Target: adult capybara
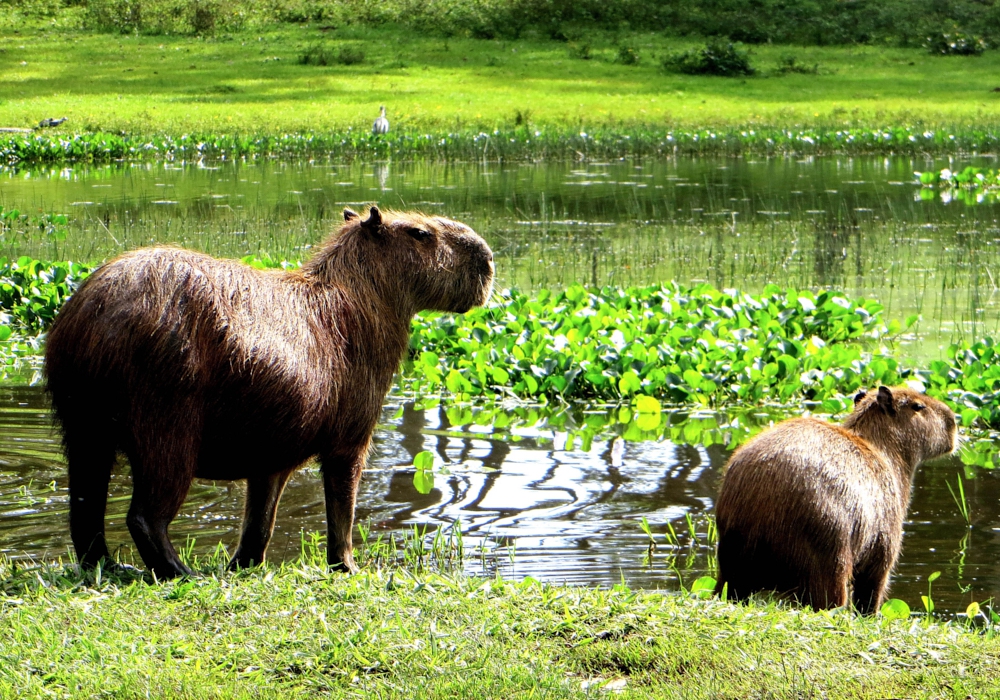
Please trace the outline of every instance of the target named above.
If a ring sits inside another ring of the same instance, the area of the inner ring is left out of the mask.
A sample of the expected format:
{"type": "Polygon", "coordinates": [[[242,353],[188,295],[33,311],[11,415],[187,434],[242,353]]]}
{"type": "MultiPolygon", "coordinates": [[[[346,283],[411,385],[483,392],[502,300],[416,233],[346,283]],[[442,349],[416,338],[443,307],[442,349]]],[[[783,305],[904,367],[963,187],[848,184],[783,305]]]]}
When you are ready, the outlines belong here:
{"type": "Polygon", "coordinates": [[[248,480],[242,535],[230,566],[242,567],[263,561],[283,488],[294,470],[312,457],[320,458],[326,500],[329,564],[354,572],[351,538],[356,492],[382,402],[408,344],[411,318],[422,309],[463,312],[488,301],[495,271],[490,247],[464,223],[415,213],[382,212],[373,205],[366,219],[345,209],[345,222],[298,271],[262,271],[238,262],[173,248],[147,248],[124,254],[96,270],[65,305],[48,334],[46,372],[55,412],[63,428],[69,474],[71,535],[81,564],[89,566],[110,557],[103,526],[109,478],[118,450],[126,454],[132,470],[133,492],[127,524],[143,561],[161,578],[189,574],[168,538],[168,530],[194,478],[248,480]]]}
{"type": "Polygon", "coordinates": [[[922,461],[951,452],[956,448],[957,431],[954,414],[945,404],[907,388],[880,387],[877,392],[856,394],[854,410],[840,426],[812,418],[787,420],[751,439],[733,454],[726,469],[716,507],[719,575],[717,593],[728,585],[728,597],[740,600],[757,591],[776,591],[817,608],[843,607],[851,600],[858,611],[869,613],[881,607],[890,574],[898,558],[915,469],[922,461]]]}

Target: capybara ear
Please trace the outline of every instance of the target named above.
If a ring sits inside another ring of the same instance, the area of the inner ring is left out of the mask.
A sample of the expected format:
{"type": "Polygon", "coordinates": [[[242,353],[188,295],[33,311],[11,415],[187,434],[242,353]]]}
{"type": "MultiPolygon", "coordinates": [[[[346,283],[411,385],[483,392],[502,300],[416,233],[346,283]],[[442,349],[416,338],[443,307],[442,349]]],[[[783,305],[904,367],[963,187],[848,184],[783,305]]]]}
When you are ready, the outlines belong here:
{"type": "Polygon", "coordinates": [[[866,389],[861,389],[854,397],[854,403],[857,404],[866,397],[867,393],[866,389]]]}
{"type": "Polygon", "coordinates": [[[890,389],[884,386],[880,386],[878,392],[877,403],[887,415],[894,416],[896,413],[894,398],[890,389]]]}
{"type": "Polygon", "coordinates": [[[353,219],[357,219],[360,218],[358,213],[348,207],[343,210],[343,214],[345,221],[349,221],[353,219]]]}
{"type": "Polygon", "coordinates": [[[381,229],[382,223],[381,213],[377,206],[378,205],[372,205],[369,211],[368,218],[361,222],[361,226],[370,233],[376,233],[381,229]]]}

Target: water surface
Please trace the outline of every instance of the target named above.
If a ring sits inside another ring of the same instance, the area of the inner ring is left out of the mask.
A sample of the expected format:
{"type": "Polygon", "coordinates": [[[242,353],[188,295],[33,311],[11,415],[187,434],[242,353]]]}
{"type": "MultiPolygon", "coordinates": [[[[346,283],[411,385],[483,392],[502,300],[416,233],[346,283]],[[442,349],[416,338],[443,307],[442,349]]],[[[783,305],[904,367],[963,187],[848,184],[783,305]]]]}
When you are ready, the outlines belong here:
{"type": "MultiPolygon", "coordinates": [[[[713,548],[706,538],[707,514],[711,512],[732,429],[724,415],[705,420],[719,429],[688,429],[698,423],[698,414],[668,413],[663,419],[676,426],[674,440],[623,442],[617,437],[624,425],[600,430],[589,444],[579,437],[592,416],[604,423],[607,412],[574,409],[561,416],[534,422],[524,409],[502,411],[490,422],[515,424],[514,428],[479,424],[472,409],[441,406],[422,411],[390,399],[375,437],[376,452],[361,484],[357,520],[370,524],[374,533],[398,533],[417,525],[432,530],[461,523],[467,547],[483,546],[504,575],[533,577],[556,583],[612,585],[623,579],[634,587],[672,589],[714,571],[713,548]],[[420,494],[413,485],[412,457],[424,449],[436,453],[440,467],[431,493],[420,494]],[[646,516],[659,545],[651,560],[647,557],[648,541],[638,522],[646,516]],[[675,549],[665,546],[669,523],[682,545],[675,549]]],[[[941,612],[963,611],[968,602],[1000,597],[1000,473],[979,470],[963,481],[972,512],[971,531],[961,518],[945,483],[955,486],[963,468],[957,457],[926,464],[917,474],[902,555],[892,591],[918,609],[929,573],[941,571],[933,596],[941,612]]],[[[66,474],[45,396],[38,387],[0,387],[0,553],[17,558],[66,556],[70,549],[66,474]]],[[[233,552],[242,515],[243,482],[196,481],[170,532],[177,547],[196,537],[196,552],[210,553],[220,542],[233,552]]],[[[299,555],[302,532],[326,531],[322,487],[318,471],[308,467],[294,475],[281,502],[269,555],[277,561],[299,555]]],[[[122,464],[113,475],[108,513],[108,542],[125,558],[135,557],[124,521],[130,494],[128,468],[122,464]]],[[[480,560],[473,555],[468,564],[471,573],[481,573],[480,560]]],[[[763,425],[777,416],[760,413],[754,420],[763,425]]]]}
{"type": "Polygon", "coordinates": [[[159,163],[0,172],[0,206],[30,213],[59,212],[71,215],[66,240],[53,240],[36,230],[0,239],[0,254],[97,261],[126,249],[154,243],[172,243],[227,256],[262,255],[298,261],[339,222],[341,209],[377,202],[386,207],[422,210],[466,221],[486,237],[497,253],[499,284],[528,290],[576,283],[629,285],[674,280],[684,283],[703,281],[753,292],[770,282],[810,288],[837,286],[852,295],[877,297],[895,319],[921,313],[918,335],[903,338],[903,355],[922,360],[936,358],[950,341],[996,333],[1000,320],[996,280],[1000,279],[998,203],[970,206],[932,194],[928,201],[913,182],[913,171],[965,164],[941,159],[828,157],[802,159],[683,159],[566,163],[339,163],[269,160],[221,163],[159,163]]]}

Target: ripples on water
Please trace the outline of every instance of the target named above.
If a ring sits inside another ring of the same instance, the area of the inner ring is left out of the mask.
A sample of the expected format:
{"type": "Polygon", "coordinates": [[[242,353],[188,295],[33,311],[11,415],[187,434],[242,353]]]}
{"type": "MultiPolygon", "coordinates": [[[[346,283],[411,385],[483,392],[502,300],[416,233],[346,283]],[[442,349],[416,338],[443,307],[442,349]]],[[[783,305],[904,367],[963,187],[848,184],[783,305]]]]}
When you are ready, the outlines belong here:
{"type": "MultiPolygon", "coordinates": [[[[400,532],[413,526],[446,527],[460,520],[468,547],[483,541],[508,545],[514,560],[501,559],[503,573],[558,582],[611,585],[622,581],[643,588],[677,588],[677,569],[686,582],[712,571],[712,549],[704,540],[704,515],[711,512],[721,470],[730,452],[724,444],[703,445],[669,441],[617,443],[614,431],[599,434],[584,452],[578,439],[566,450],[570,429],[587,419],[579,410],[557,429],[543,420],[530,427],[496,430],[487,425],[452,425],[444,408],[421,410],[391,401],[376,435],[376,451],[361,486],[357,520],[370,522],[374,532],[400,532]],[[412,460],[421,450],[431,450],[448,472],[436,474],[434,490],[423,496],[413,486],[412,460]],[[661,545],[650,563],[645,560],[648,540],[638,523],[645,515],[661,545]],[[670,522],[683,544],[674,560],[669,557],[663,537],[670,522]],[[701,542],[692,545],[686,515],[691,514],[701,542]]],[[[1000,474],[980,470],[965,486],[975,525],[962,545],[967,530],[946,486],[963,468],[956,458],[925,465],[917,474],[913,503],[893,592],[917,609],[929,572],[942,571],[933,593],[940,611],[963,611],[967,602],[1000,596],[1000,474]]],[[[38,387],[0,387],[0,552],[16,558],[65,556],[70,547],[65,470],[44,393],[38,387]]],[[[243,482],[196,482],[170,531],[176,546],[197,537],[197,552],[210,553],[220,542],[233,549],[242,515],[243,482]]],[[[301,531],[325,531],[322,485],[316,471],[308,468],[294,475],[281,501],[276,530],[269,552],[272,559],[294,558],[299,552],[301,531]]],[[[131,547],[124,521],[130,492],[127,466],[115,470],[108,509],[108,533],[111,546],[131,547]]]]}

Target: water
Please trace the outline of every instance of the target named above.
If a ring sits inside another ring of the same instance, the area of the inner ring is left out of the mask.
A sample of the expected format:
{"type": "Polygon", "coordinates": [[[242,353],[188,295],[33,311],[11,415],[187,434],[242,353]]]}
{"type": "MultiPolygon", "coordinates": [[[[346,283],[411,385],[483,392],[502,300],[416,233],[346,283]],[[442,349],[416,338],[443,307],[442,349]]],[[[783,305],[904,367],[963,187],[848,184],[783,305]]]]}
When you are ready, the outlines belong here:
{"type": "MultiPolygon", "coordinates": [[[[593,415],[605,420],[601,410],[589,415],[577,409],[561,417],[535,422],[527,409],[500,411],[516,427],[496,428],[478,421],[472,410],[439,407],[425,410],[390,400],[375,438],[376,451],[361,486],[357,520],[369,523],[374,532],[399,532],[413,526],[448,527],[460,521],[468,546],[484,545],[504,575],[533,577],[559,583],[612,585],[623,580],[635,587],[677,589],[679,576],[688,583],[714,571],[712,547],[704,535],[727,454],[726,431],[685,430],[698,419],[680,411],[665,418],[677,426],[675,441],[616,443],[615,428],[600,431],[585,451],[579,438],[568,445],[568,438],[593,415]],[[412,458],[423,449],[436,453],[439,467],[431,493],[421,495],[413,485],[412,458]],[[648,540],[638,521],[646,516],[660,547],[647,559],[648,540]],[[682,545],[675,551],[664,546],[669,522],[682,545]],[[691,514],[697,539],[691,537],[687,516],[691,514]]],[[[1000,473],[981,471],[964,485],[972,513],[971,532],[962,520],[948,490],[964,469],[957,457],[926,464],[917,475],[901,561],[894,579],[892,593],[918,608],[930,572],[942,571],[933,591],[941,612],[963,611],[968,602],[1000,597],[1000,473]]],[[[69,551],[67,477],[44,393],[37,387],[0,388],[0,552],[15,558],[66,556],[69,551]]],[[[233,552],[238,538],[244,488],[241,482],[211,482],[198,480],[170,531],[177,546],[193,536],[198,552],[209,553],[221,542],[233,552]]],[[[301,532],[325,531],[322,485],[316,469],[308,467],[294,475],[282,499],[269,555],[279,561],[299,554],[301,532]]],[[[130,494],[129,470],[123,465],[114,472],[108,509],[108,537],[112,548],[121,547],[120,556],[135,557],[124,521],[130,494]]],[[[470,571],[479,571],[479,559],[469,561],[470,571]]],[[[775,417],[762,414],[756,420],[762,424],[775,417]]],[[[725,417],[710,420],[725,427],[725,417]]]]}
{"type": "MultiPolygon", "coordinates": [[[[829,158],[810,160],[691,159],[608,163],[474,164],[280,162],[139,165],[0,173],[0,206],[30,213],[64,212],[72,216],[65,241],[51,240],[34,230],[0,239],[0,254],[98,260],[130,247],[167,241],[221,255],[263,254],[298,260],[339,221],[341,208],[371,203],[448,215],[473,225],[495,247],[500,285],[534,289],[578,282],[640,284],[671,279],[756,291],[769,282],[812,288],[833,285],[883,302],[891,319],[922,313],[917,332],[901,339],[900,355],[917,363],[940,355],[942,346],[955,339],[995,333],[1000,325],[996,281],[1000,276],[998,204],[975,206],[921,199],[911,172],[957,164],[946,161],[829,158]]],[[[438,527],[460,522],[468,543],[490,547],[503,573],[561,582],[670,588],[713,571],[712,551],[704,533],[734,430],[725,416],[666,415],[674,429],[658,442],[615,442],[622,430],[601,408],[534,420],[523,409],[503,409],[500,423],[462,407],[422,410],[391,396],[376,438],[377,452],[363,482],[358,517],[379,532],[397,532],[414,524],[438,527]],[[424,448],[435,452],[448,473],[437,473],[432,492],[423,496],[413,487],[412,457],[424,448]],[[650,561],[639,518],[647,517],[660,545],[650,561]],[[682,545],[676,552],[664,547],[668,522],[682,545]],[[579,427],[597,425],[584,442],[579,427]],[[698,536],[690,537],[688,515],[698,536]]],[[[918,609],[929,572],[943,571],[933,590],[939,610],[960,611],[971,601],[1000,596],[1000,474],[979,470],[966,473],[973,528],[968,530],[947,488],[964,469],[957,458],[926,465],[918,474],[894,593],[918,609]]],[[[44,396],[37,387],[0,386],[0,551],[12,557],[62,557],[68,550],[66,477],[44,396]]],[[[171,530],[176,544],[195,536],[200,552],[236,542],[244,485],[197,481],[171,530]]],[[[270,554],[277,560],[299,554],[300,532],[325,530],[322,491],[316,469],[305,468],[293,478],[283,498],[270,554]]],[[[114,475],[108,519],[110,540],[128,552],[131,542],[124,524],[130,490],[127,466],[114,475]]],[[[762,423],[781,416],[749,413],[740,421],[762,423]]]]}
{"type": "MultiPolygon", "coordinates": [[[[72,217],[65,241],[52,240],[35,229],[0,239],[0,254],[97,261],[122,250],[165,241],[226,256],[263,255],[298,260],[339,221],[342,208],[377,201],[383,206],[419,209],[464,220],[482,233],[496,250],[499,284],[531,289],[586,283],[642,284],[661,280],[703,281],[753,292],[774,281],[800,287],[838,286],[853,295],[879,298],[892,318],[923,315],[916,334],[903,337],[903,357],[924,360],[940,356],[942,347],[958,338],[977,338],[1000,331],[1000,226],[1000,203],[976,205],[921,199],[912,171],[961,165],[954,161],[897,158],[783,158],[766,160],[712,159],[523,164],[353,163],[262,160],[248,163],[188,164],[163,163],[0,172],[0,205],[27,213],[62,212],[72,217]]],[[[993,161],[977,157],[975,164],[990,165],[993,161]]]]}

